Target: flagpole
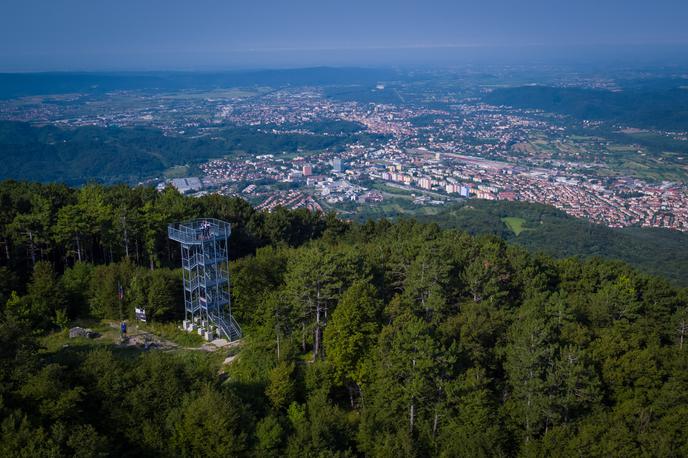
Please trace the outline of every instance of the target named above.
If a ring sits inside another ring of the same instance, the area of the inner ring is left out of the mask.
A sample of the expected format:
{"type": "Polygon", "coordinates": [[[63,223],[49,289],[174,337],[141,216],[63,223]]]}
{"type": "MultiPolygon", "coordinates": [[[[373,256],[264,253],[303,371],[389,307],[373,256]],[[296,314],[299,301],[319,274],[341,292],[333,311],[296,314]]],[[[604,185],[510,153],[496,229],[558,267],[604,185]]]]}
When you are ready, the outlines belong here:
{"type": "Polygon", "coordinates": [[[117,288],[118,286],[118,293],[117,291],[118,297],[119,306],[120,326],[120,340],[123,341],[124,337],[124,325],[123,316],[122,303],[124,295],[123,286],[122,288],[121,282],[118,281],[117,288]]]}

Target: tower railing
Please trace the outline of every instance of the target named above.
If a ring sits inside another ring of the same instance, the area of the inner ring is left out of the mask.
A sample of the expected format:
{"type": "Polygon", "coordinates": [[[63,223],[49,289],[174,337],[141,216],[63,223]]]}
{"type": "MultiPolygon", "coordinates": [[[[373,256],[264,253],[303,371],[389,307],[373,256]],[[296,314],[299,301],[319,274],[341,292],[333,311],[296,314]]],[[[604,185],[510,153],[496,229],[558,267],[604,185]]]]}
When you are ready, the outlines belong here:
{"type": "Polygon", "coordinates": [[[197,244],[218,239],[228,239],[231,234],[231,227],[229,223],[213,218],[206,218],[183,222],[173,223],[168,226],[168,234],[169,238],[184,244],[197,244]]]}
{"type": "Polygon", "coordinates": [[[231,313],[231,303],[229,291],[230,283],[228,265],[228,239],[232,231],[229,223],[212,218],[203,218],[190,221],[170,224],[168,228],[168,235],[170,239],[180,242],[183,273],[185,308],[185,316],[188,322],[198,322],[209,328],[205,331],[210,333],[213,328],[230,340],[235,340],[241,337],[241,329],[231,313]]]}

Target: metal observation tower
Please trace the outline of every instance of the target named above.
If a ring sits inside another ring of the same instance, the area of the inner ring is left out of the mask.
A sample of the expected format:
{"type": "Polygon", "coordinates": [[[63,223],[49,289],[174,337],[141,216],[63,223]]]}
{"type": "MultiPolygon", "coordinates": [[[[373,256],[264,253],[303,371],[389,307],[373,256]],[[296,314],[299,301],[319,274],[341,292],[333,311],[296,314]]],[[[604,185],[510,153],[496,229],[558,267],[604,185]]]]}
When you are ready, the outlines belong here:
{"type": "Polygon", "coordinates": [[[239,339],[242,335],[240,327],[231,314],[231,306],[229,290],[228,239],[231,232],[230,223],[215,219],[206,218],[171,224],[168,227],[168,238],[181,243],[181,251],[185,305],[185,315],[184,328],[188,331],[197,331],[209,341],[216,337],[225,337],[231,341],[239,339]]]}

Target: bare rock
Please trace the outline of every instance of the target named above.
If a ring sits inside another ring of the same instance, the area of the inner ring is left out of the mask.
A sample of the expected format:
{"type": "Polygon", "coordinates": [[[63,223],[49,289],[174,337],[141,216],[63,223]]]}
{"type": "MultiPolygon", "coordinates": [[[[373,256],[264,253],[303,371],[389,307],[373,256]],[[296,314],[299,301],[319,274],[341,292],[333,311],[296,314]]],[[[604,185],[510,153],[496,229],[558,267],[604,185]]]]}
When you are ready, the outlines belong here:
{"type": "Polygon", "coordinates": [[[92,339],[99,337],[99,334],[90,329],[87,328],[77,327],[70,328],[69,333],[69,338],[84,337],[92,339]]]}

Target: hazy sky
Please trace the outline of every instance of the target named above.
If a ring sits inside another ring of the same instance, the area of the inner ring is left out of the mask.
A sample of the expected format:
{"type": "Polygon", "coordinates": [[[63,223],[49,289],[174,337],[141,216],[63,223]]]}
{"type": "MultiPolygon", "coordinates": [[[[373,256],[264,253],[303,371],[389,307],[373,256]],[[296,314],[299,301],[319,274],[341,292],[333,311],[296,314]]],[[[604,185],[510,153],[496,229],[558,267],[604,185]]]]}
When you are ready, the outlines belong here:
{"type": "Polygon", "coordinates": [[[338,56],[348,63],[358,56],[403,55],[398,48],[413,48],[413,55],[421,55],[429,48],[461,49],[582,45],[688,44],[688,0],[476,0],[472,1],[352,0],[185,0],[0,0],[0,70],[42,69],[159,68],[229,68],[256,65],[288,65],[290,60],[305,60],[308,64],[329,63],[338,56]]]}

